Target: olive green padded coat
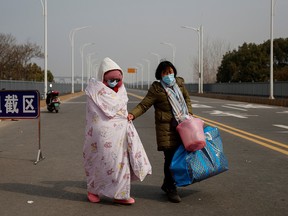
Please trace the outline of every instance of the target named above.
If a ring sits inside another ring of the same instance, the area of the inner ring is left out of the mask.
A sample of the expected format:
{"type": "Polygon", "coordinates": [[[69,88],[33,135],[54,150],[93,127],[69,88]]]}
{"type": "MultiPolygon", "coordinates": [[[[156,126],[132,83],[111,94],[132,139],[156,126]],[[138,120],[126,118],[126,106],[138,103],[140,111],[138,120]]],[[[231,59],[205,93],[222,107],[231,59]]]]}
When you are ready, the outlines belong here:
{"type": "MultiPolygon", "coordinates": [[[[128,112],[134,115],[135,119],[145,113],[153,104],[155,112],[155,122],[157,142],[157,147],[158,151],[162,151],[178,147],[181,142],[178,134],[176,130],[177,123],[173,115],[172,108],[168,100],[167,94],[159,81],[154,81],[145,97],[133,110],[128,112]]],[[[192,114],[192,106],[188,91],[187,90],[184,85],[184,79],[180,77],[176,77],[176,81],[182,93],[187,105],[189,113],[192,114]]]]}

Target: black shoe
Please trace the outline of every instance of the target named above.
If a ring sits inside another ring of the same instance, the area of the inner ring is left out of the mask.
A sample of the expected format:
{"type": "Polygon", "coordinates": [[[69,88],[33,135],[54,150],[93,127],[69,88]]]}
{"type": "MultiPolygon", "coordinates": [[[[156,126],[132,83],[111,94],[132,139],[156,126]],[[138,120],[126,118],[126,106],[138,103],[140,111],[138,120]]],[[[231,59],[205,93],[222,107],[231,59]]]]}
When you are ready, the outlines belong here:
{"type": "Polygon", "coordinates": [[[178,194],[176,187],[171,189],[166,187],[164,184],[163,184],[161,188],[167,195],[169,201],[174,202],[172,203],[177,203],[181,202],[181,199],[179,195],[178,194]]]}

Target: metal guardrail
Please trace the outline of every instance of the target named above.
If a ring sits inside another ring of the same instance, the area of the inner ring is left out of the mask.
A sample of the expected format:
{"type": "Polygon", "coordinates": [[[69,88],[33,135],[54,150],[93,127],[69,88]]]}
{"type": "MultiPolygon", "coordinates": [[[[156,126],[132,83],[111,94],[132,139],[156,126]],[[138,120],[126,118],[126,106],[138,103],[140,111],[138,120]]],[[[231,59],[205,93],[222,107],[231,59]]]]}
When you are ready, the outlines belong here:
{"type": "MultiPolygon", "coordinates": [[[[208,84],[204,84],[203,89],[204,93],[228,94],[235,95],[254,96],[265,97],[269,97],[270,93],[270,86],[269,82],[251,82],[247,83],[241,82],[243,83],[222,83],[208,84]]],[[[44,90],[44,82],[19,81],[11,80],[0,80],[0,89],[13,90],[38,90],[43,98],[44,90]]],[[[274,85],[274,97],[284,98],[288,97],[288,81],[284,82],[274,82],[273,87],[274,85]]],[[[60,92],[61,95],[71,93],[71,83],[52,83],[54,89],[60,92]]],[[[188,91],[192,93],[198,93],[198,84],[186,84],[188,91]]],[[[81,92],[81,84],[75,82],[74,87],[74,92],[81,92]]],[[[147,84],[143,86],[143,90],[147,89],[147,84]]],[[[129,85],[128,88],[134,88],[129,85]]],[[[141,85],[138,85],[138,88],[141,88],[141,85]]],[[[84,85],[85,90],[86,85],[84,85]]]]}
{"type": "MultiPolygon", "coordinates": [[[[23,81],[10,80],[0,80],[0,90],[38,90],[40,93],[41,98],[44,98],[44,82],[23,81]]],[[[71,93],[72,89],[71,83],[52,83],[53,87],[51,88],[60,92],[60,95],[64,95],[70,93],[71,93]]],[[[75,83],[74,86],[74,92],[80,92],[81,90],[81,84],[75,83]]],[[[49,84],[51,83],[48,83],[48,91],[49,89],[49,84]]]]}
{"type": "MultiPolygon", "coordinates": [[[[255,96],[268,97],[270,94],[270,83],[266,82],[250,82],[248,83],[225,83],[205,84],[204,87],[204,92],[209,93],[231,94],[236,95],[255,96]]],[[[288,82],[284,82],[280,81],[282,82],[274,82],[273,85],[273,93],[275,97],[283,98],[288,97],[288,82]]]]}

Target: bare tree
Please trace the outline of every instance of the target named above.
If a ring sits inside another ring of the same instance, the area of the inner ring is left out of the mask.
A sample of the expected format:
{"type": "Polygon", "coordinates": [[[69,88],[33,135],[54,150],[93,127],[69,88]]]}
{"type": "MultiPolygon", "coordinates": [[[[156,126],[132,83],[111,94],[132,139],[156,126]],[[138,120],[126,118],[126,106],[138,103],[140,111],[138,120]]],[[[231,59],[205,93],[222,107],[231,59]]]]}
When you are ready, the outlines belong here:
{"type": "Polygon", "coordinates": [[[29,67],[26,66],[31,62],[33,58],[43,58],[43,54],[40,47],[38,45],[28,42],[24,44],[17,44],[15,38],[10,34],[0,34],[0,71],[1,71],[0,75],[0,79],[25,79],[25,78],[29,72],[29,67]]]}
{"type": "MultiPolygon", "coordinates": [[[[221,64],[222,59],[224,54],[230,50],[230,44],[227,44],[224,40],[218,39],[211,42],[208,36],[205,40],[203,51],[203,74],[204,78],[203,82],[206,83],[215,83],[216,81],[216,77],[218,68],[221,64]]],[[[199,66],[198,57],[194,57],[194,69],[198,71],[199,66]]]]}

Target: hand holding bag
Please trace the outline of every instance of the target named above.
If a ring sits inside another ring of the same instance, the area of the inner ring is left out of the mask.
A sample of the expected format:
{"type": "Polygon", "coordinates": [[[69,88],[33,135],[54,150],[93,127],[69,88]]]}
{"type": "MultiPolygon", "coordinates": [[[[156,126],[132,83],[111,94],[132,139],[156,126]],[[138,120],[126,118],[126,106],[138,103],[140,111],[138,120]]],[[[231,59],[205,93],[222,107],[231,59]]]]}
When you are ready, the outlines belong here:
{"type": "Polygon", "coordinates": [[[193,152],[186,151],[183,145],[180,145],[176,151],[173,157],[170,167],[173,177],[177,186],[186,186],[203,180],[221,173],[228,170],[228,162],[224,154],[222,140],[218,128],[209,126],[204,128],[206,140],[206,145],[203,149],[193,152]]]}
{"type": "Polygon", "coordinates": [[[194,151],[199,150],[205,147],[206,144],[204,132],[204,127],[203,129],[204,123],[202,119],[191,117],[190,118],[185,120],[179,124],[176,128],[176,129],[180,136],[184,146],[187,151],[194,151]]]}

